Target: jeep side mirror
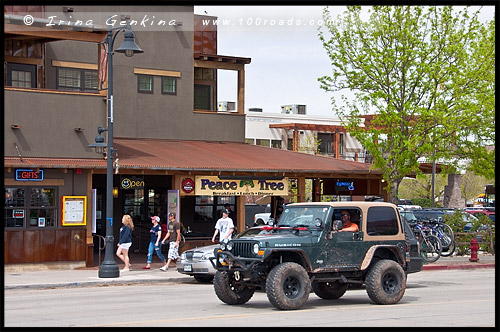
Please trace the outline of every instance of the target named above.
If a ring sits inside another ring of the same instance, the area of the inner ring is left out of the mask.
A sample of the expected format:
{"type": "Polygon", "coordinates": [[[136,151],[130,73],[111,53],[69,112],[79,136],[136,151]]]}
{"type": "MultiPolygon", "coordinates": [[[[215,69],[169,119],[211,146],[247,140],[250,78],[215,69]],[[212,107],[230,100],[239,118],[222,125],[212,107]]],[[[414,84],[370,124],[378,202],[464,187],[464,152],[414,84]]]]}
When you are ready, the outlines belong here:
{"type": "Polygon", "coordinates": [[[269,226],[273,226],[275,223],[275,219],[273,218],[269,218],[268,223],[269,226]]]}
{"type": "Polygon", "coordinates": [[[336,232],[338,232],[341,228],[342,230],[342,221],[340,220],[333,220],[332,223],[331,230],[327,235],[327,239],[331,239],[333,237],[333,233],[336,232]]]}
{"type": "Polygon", "coordinates": [[[323,228],[323,223],[321,219],[320,218],[316,218],[315,221],[315,226],[321,229],[323,228]]]}
{"type": "Polygon", "coordinates": [[[340,220],[334,220],[332,226],[332,231],[336,232],[342,229],[342,221],[340,220]]]}

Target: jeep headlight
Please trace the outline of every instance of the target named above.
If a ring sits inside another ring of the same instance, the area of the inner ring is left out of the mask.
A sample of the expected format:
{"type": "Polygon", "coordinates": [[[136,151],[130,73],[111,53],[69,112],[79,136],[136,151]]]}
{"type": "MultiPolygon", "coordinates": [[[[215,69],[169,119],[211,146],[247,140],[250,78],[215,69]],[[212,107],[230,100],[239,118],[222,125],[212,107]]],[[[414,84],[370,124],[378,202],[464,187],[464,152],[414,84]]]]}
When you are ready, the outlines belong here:
{"type": "Polygon", "coordinates": [[[226,250],[226,243],[225,242],[221,242],[220,245],[221,250],[224,251],[226,250]]]}
{"type": "Polygon", "coordinates": [[[259,252],[259,245],[260,244],[256,243],[253,245],[253,252],[256,256],[259,252]]]}
{"type": "Polygon", "coordinates": [[[226,245],[226,249],[227,251],[231,251],[233,247],[233,246],[232,242],[228,242],[226,245]]]}

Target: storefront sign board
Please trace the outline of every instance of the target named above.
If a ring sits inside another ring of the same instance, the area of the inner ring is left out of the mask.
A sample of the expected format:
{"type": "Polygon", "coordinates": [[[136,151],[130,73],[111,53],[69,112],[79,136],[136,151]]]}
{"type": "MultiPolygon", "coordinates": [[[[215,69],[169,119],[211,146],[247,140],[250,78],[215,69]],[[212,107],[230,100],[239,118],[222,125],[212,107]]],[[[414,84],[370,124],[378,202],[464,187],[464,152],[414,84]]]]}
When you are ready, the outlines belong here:
{"type": "Polygon", "coordinates": [[[266,180],[260,179],[256,180],[248,179],[226,179],[222,180],[215,176],[195,176],[195,191],[196,195],[223,196],[256,196],[267,195],[284,196],[288,195],[288,179],[284,178],[281,180],[266,180]]]}

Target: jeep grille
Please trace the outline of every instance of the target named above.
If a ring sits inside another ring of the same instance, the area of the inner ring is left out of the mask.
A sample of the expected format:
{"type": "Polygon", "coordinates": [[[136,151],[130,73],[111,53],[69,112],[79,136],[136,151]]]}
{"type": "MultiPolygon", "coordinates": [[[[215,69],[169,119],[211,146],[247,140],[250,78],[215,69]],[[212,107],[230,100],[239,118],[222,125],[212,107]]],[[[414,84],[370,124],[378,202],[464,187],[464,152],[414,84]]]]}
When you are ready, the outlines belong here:
{"type": "Polygon", "coordinates": [[[253,257],[255,256],[252,250],[253,246],[255,242],[233,242],[233,247],[232,252],[234,256],[245,257],[253,257]]]}

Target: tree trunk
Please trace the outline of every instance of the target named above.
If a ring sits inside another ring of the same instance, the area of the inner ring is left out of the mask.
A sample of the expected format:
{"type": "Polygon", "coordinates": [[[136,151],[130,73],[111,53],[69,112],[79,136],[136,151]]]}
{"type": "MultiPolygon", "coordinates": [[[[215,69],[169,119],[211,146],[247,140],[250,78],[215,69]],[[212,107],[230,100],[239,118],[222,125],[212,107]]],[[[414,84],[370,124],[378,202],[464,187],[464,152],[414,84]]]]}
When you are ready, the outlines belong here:
{"type": "Polygon", "coordinates": [[[396,204],[397,205],[399,200],[398,195],[398,194],[399,187],[401,180],[396,179],[392,179],[390,185],[390,203],[396,204]]]}

